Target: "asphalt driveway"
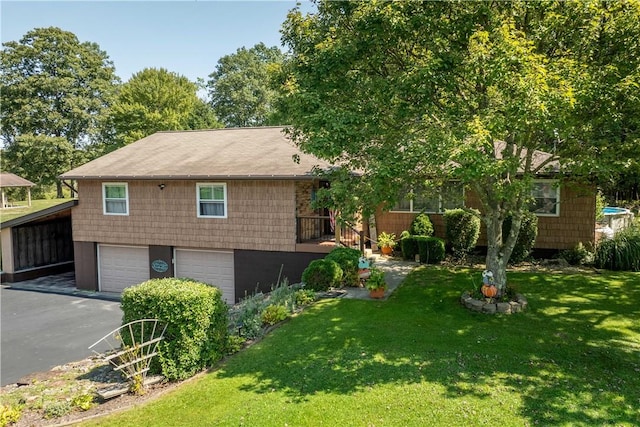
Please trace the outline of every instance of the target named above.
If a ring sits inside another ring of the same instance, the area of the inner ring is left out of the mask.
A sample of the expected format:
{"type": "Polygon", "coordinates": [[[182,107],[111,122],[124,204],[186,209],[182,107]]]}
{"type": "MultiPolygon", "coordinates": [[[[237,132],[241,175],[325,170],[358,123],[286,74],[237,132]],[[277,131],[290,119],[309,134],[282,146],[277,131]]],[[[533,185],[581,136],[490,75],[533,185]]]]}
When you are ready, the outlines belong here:
{"type": "Polygon", "coordinates": [[[0,381],[3,386],[15,382],[22,377],[31,373],[49,370],[53,367],[82,359],[92,354],[88,347],[108,333],[120,326],[122,315],[119,302],[74,296],[13,289],[2,286],[0,293],[1,325],[0,354],[0,381]]]}

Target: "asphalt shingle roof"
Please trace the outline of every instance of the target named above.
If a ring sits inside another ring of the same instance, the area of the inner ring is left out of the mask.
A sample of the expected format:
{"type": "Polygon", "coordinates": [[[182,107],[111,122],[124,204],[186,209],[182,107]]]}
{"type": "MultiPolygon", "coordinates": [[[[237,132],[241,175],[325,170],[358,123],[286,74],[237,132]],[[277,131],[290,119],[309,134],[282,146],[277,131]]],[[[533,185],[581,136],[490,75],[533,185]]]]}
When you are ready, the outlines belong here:
{"type": "Polygon", "coordinates": [[[328,167],[329,164],[312,156],[302,153],[284,133],[282,127],[256,127],[190,131],[172,131],[158,132],[76,168],[61,175],[63,179],[222,179],[298,179],[313,176],[312,172],[313,166],[328,167]],[[294,156],[299,157],[299,162],[294,162],[294,156]]]}

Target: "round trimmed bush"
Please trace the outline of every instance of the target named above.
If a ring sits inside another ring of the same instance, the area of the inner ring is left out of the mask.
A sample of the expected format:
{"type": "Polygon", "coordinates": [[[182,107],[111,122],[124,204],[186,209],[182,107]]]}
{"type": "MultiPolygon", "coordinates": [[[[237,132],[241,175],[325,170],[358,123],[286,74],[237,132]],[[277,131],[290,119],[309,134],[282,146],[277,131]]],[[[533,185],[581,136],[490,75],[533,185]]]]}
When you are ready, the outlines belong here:
{"type": "Polygon", "coordinates": [[[432,237],[416,236],[421,263],[432,264],[436,264],[444,260],[445,256],[445,244],[443,239],[432,237]]]}
{"type": "Polygon", "coordinates": [[[150,280],[124,290],[121,299],[121,306],[123,313],[123,325],[132,321],[143,319],[158,319],[167,326],[163,339],[158,346],[158,356],[151,365],[152,373],[161,373],[170,380],[176,380],[188,378],[205,368],[211,366],[224,355],[228,323],[228,307],[221,297],[221,291],[217,288],[188,279],[170,278],[150,280]]]}
{"type": "Polygon", "coordinates": [[[410,226],[409,231],[411,235],[418,236],[432,236],[434,232],[433,226],[431,221],[427,214],[421,213],[415,217],[410,226]]]}
{"type": "Polygon", "coordinates": [[[444,214],[445,230],[446,239],[455,257],[462,258],[466,256],[469,252],[475,248],[480,232],[481,221],[479,211],[468,209],[454,209],[450,210],[446,210],[444,214]]]}
{"type": "Polygon", "coordinates": [[[317,291],[325,291],[332,287],[336,287],[340,285],[343,273],[341,268],[335,261],[328,259],[319,259],[311,262],[302,274],[302,280],[305,284],[305,288],[317,291]]]}
{"type": "Polygon", "coordinates": [[[409,236],[401,239],[400,244],[404,260],[415,260],[415,256],[419,253],[418,249],[418,245],[417,236],[409,236]]]}
{"type": "Polygon", "coordinates": [[[361,252],[356,249],[345,247],[337,247],[330,252],[325,258],[326,259],[334,261],[339,265],[343,272],[342,280],[342,284],[346,286],[355,286],[359,284],[358,271],[358,265],[361,252]]]}

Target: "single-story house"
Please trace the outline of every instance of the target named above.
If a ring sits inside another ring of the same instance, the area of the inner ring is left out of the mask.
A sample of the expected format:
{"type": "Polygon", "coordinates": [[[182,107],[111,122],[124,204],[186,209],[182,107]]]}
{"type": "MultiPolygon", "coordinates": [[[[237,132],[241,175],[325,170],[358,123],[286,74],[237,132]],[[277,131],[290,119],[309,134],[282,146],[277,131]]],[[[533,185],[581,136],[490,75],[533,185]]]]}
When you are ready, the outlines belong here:
{"type": "MultiPolygon", "coordinates": [[[[312,209],[316,190],[327,185],[313,173],[314,167],[330,167],[327,163],[301,152],[288,138],[281,127],[258,127],[192,131],[169,131],[156,133],[63,174],[62,179],[76,181],[79,201],[72,215],[77,288],[119,293],[126,287],[157,277],[188,277],[218,286],[230,304],[259,289],[268,290],[282,277],[296,283],[310,261],[322,257],[334,247],[334,222],[329,212],[312,209]]],[[[552,186],[548,179],[536,183],[534,191],[540,198],[540,216],[538,247],[560,249],[571,247],[579,241],[592,241],[594,236],[595,196],[593,191],[581,193],[570,188],[552,186]]],[[[376,214],[376,230],[400,234],[420,211],[431,212],[437,235],[444,236],[442,213],[445,208],[463,206],[478,207],[479,203],[473,194],[458,186],[439,195],[401,200],[392,211],[376,214]]],[[[363,236],[346,227],[339,233],[349,244],[362,242],[363,236]]]]}
{"type": "Polygon", "coordinates": [[[0,227],[0,235],[2,259],[2,282],[12,283],[39,277],[73,270],[74,255],[71,228],[71,215],[72,207],[78,204],[78,200],[72,200],[26,214],[12,219],[2,221],[0,227]]]}
{"type": "Polygon", "coordinates": [[[126,287],[157,277],[188,277],[218,286],[230,304],[259,289],[268,291],[281,277],[296,282],[310,261],[322,257],[334,246],[331,217],[312,208],[315,190],[324,184],[312,172],[314,166],[327,167],[326,163],[304,154],[285,136],[280,127],[264,127],[190,131],[169,131],[156,133],[63,174],[62,179],[76,181],[79,201],[72,214],[77,288],[119,293],[126,287]]]}
{"type": "MultiPolygon", "coordinates": [[[[569,181],[559,182],[557,178],[559,163],[548,153],[537,150],[532,153],[532,165],[534,169],[540,166],[542,171],[534,181],[531,192],[532,202],[529,209],[538,216],[538,234],[533,250],[540,255],[550,255],[561,250],[573,248],[579,242],[586,243],[595,242],[596,206],[596,190],[594,185],[582,184],[569,181]]],[[[416,215],[423,212],[428,214],[434,226],[434,234],[438,237],[445,238],[445,227],[443,215],[445,210],[462,207],[474,208],[482,211],[482,206],[477,194],[454,181],[444,185],[439,191],[412,189],[405,194],[400,195],[399,200],[391,209],[384,212],[379,210],[376,216],[376,226],[378,231],[384,231],[398,235],[404,230],[408,230],[412,221],[416,215]]],[[[483,223],[477,246],[487,246],[486,231],[483,223]]],[[[504,143],[498,142],[494,146],[496,157],[500,158],[505,147],[504,143]]],[[[526,151],[520,154],[524,164],[526,151]]]]}

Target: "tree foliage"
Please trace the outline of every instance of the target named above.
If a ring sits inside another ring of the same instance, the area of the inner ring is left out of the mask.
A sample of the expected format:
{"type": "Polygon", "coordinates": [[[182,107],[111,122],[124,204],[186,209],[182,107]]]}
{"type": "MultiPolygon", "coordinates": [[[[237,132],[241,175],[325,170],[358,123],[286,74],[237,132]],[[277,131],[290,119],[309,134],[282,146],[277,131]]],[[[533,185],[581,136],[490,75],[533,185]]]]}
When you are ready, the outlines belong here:
{"type": "Polygon", "coordinates": [[[70,142],[64,138],[41,135],[26,134],[16,137],[12,144],[2,151],[2,169],[16,174],[37,184],[34,190],[34,196],[41,196],[45,186],[57,185],[57,197],[63,197],[61,183],[57,177],[71,168],[74,163],[77,151],[70,142]]]}
{"type": "Polygon", "coordinates": [[[266,47],[262,42],[249,49],[241,47],[234,54],[226,55],[219,59],[215,71],[209,75],[210,79],[207,85],[214,110],[227,127],[243,127],[279,124],[280,119],[274,105],[278,93],[271,83],[273,77],[279,70],[284,58],[283,53],[276,47],[266,47]]]}
{"type": "MultiPolygon", "coordinates": [[[[620,163],[620,157],[603,155],[613,143],[624,154],[638,147],[638,107],[640,16],[637,0],[614,2],[351,2],[337,1],[317,2],[318,13],[303,15],[298,9],[291,12],[283,27],[283,40],[293,52],[285,70],[288,76],[283,86],[285,105],[292,126],[290,133],[303,150],[362,174],[362,179],[349,180],[351,199],[346,202],[343,214],[356,204],[366,217],[382,204],[393,205],[404,186],[420,186],[434,177],[459,180],[479,195],[488,242],[487,267],[495,272],[498,285],[506,283],[505,269],[519,233],[522,213],[527,210],[533,178],[540,173],[605,174],[620,163]],[[502,224],[508,215],[512,218],[509,235],[502,235],[502,224]]],[[[624,163],[635,162],[622,154],[624,163]]]]}
{"type": "Polygon", "coordinates": [[[29,134],[64,138],[77,149],[96,139],[101,129],[101,117],[105,109],[111,102],[118,80],[112,63],[105,52],[101,51],[96,43],[80,42],[74,34],[55,27],[33,29],[20,40],[3,43],[3,49],[0,53],[0,89],[2,93],[2,108],[0,114],[2,125],[2,137],[6,145],[12,145],[20,135],[29,134]]]}
{"type": "Polygon", "coordinates": [[[96,43],[80,42],[74,34],[55,27],[33,29],[17,41],[10,41],[3,44],[3,49],[0,53],[0,90],[2,94],[2,108],[0,112],[1,134],[5,149],[3,153],[3,169],[12,171],[36,183],[39,187],[56,184],[58,197],[62,197],[62,186],[57,177],[83,158],[78,151],[102,140],[105,111],[112,101],[118,82],[112,62],[96,43]]]}
{"type": "Polygon", "coordinates": [[[158,131],[169,130],[183,130],[199,128],[213,128],[221,126],[216,119],[208,105],[197,96],[198,86],[185,77],[162,68],[146,68],[132,76],[130,80],[123,84],[118,94],[117,99],[110,111],[110,122],[114,130],[117,146],[125,145],[152,134],[158,131]]]}

